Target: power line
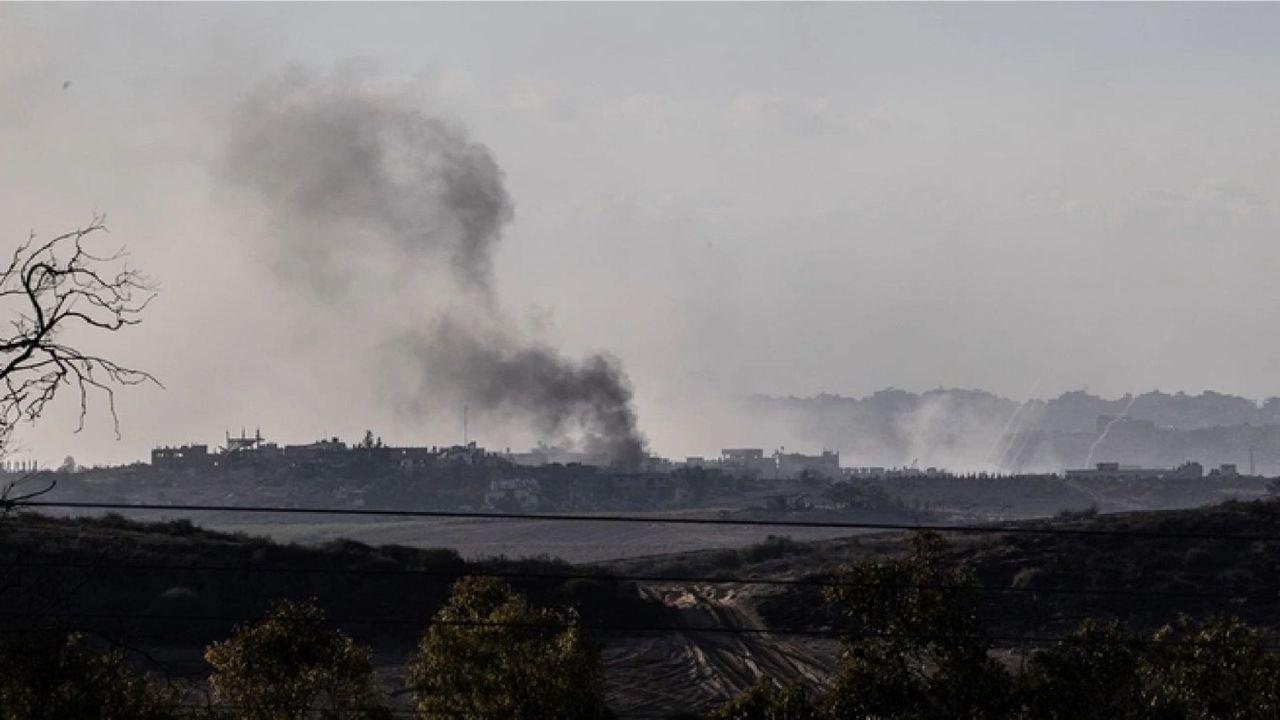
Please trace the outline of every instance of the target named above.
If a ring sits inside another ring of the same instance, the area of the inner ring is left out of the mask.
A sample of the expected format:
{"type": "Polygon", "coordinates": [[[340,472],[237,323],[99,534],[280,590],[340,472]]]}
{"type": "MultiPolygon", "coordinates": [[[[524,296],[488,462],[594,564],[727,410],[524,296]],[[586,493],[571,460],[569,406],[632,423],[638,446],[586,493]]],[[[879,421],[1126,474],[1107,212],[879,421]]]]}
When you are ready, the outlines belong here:
{"type": "Polygon", "coordinates": [[[313,575],[352,575],[366,577],[411,577],[458,579],[468,576],[557,581],[586,580],[617,583],[629,582],[655,584],[673,583],[758,585],[788,587],[887,587],[900,590],[949,590],[999,594],[1112,596],[1127,597],[1159,597],[1189,599],[1239,599],[1280,601],[1280,586],[1268,592],[1206,592],[1118,588],[963,585],[933,585],[909,584],[888,586],[871,583],[855,583],[817,577],[795,578],[764,578],[722,574],[714,576],[574,573],[458,569],[445,571],[401,568],[306,568],[293,566],[209,565],[186,564],[182,565],[96,562],[49,563],[19,562],[2,565],[11,568],[116,570],[130,570],[144,572],[208,572],[313,575]]]}
{"type": "MultiPolygon", "coordinates": [[[[1039,527],[1027,525],[962,525],[835,521],[774,520],[606,514],[594,515],[563,513],[514,513],[479,511],[453,511],[295,507],[58,501],[24,501],[21,507],[131,511],[208,512],[257,514],[322,515],[484,520],[624,523],[847,530],[920,531],[971,534],[1008,534],[1127,538],[1134,539],[1188,539],[1257,542],[1280,542],[1280,534],[1237,534],[1085,528],[1039,527]]],[[[1098,515],[1102,517],[1124,516],[1124,513],[1098,515]]]]}

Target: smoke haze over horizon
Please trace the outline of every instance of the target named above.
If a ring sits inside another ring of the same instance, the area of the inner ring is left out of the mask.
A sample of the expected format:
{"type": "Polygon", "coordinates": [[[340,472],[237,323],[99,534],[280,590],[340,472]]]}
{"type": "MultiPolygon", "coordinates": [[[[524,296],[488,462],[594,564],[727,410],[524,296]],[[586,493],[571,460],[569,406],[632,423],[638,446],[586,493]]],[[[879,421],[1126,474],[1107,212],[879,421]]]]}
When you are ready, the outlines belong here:
{"type": "Polygon", "coordinates": [[[100,209],[137,266],[160,279],[162,293],[138,329],[101,341],[100,350],[155,373],[168,388],[121,393],[121,443],[98,405],[79,436],[68,405],[19,438],[42,463],[139,460],[151,445],[210,441],[243,424],[286,442],[374,431],[391,443],[430,444],[460,440],[462,404],[474,406],[473,438],[498,449],[566,435],[626,455],[648,440],[656,453],[678,457],[741,444],[818,449],[828,431],[744,410],[738,399],[756,394],[869,396],[879,388],[982,387],[1000,398],[981,411],[941,396],[896,421],[894,458],[943,447],[974,468],[1002,450],[993,439],[1029,394],[1049,398],[1083,386],[1108,399],[1156,387],[1266,398],[1280,394],[1280,345],[1262,329],[1280,294],[1273,277],[1280,266],[1280,88],[1280,7],[1265,5],[331,5],[7,5],[0,15],[0,232],[13,240],[65,231],[100,209]]]}
{"type": "Polygon", "coordinates": [[[753,396],[746,403],[753,413],[773,418],[779,434],[801,440],[807,446],[839,450],[844,466],[936,466],[956,472],[1057,472],[1069,468],[1090,466],[1093,459],[1166,468],[1192,460],[1204,464],[1233,463],[1245,468],[1254,459],[1268,472],[1280,472],[1280,397],[1261,401],[1208,391],[1199,394],[1151,392],[1104,398],[1079,389],[1051,397],[1016,400],[981,390],[939,388],[918,393],[888,388],[860,398],[827,394],[809,397],[753,396]]]}

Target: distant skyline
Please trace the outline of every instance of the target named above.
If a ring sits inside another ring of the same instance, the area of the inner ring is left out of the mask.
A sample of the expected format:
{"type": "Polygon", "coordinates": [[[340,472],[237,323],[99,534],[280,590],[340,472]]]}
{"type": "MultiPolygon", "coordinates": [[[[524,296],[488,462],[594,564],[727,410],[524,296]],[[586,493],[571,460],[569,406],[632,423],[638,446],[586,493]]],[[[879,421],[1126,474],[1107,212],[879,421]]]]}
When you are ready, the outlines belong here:
{"type": "MultiPolygon", "coordinates": [[[[85,222],[96,209],[163,290],[142,326],[98,346],[156,374],[168,389],[130,389],[118,396],[123,440],[116,442],[101,402],[79,436],[69,406],[18,437],[42,461],[120,462],[144,457],[150,445],[204,441],[245,424],[279,438],[358,437],[367,426],[397,444],[442,442],[461,432],[461,408],[444,399],[409,417],[386,382],[379,328],[409,324],[461,299],[446,285],[409,281],[411,290],[318,303],[270,274],[271,249],[279,239],[222,178],[228,119],[245,96],[292,66],[323,74],[355,73],[485,145],[502,170],[514,213],[493,253],[493,288],[518,331],[577,359],[597,350],[612,354],[629,375],[642,429],[661,455],[697,454],[758,430],[725,400],[754,393],[867,395],[881,388],[979,387],[1016,400],[1084,388],[1107,397],[1150,390],[1233,393],[1260,400],[1280,394],[1280,343],[1265,328],[1280,299],[1280,134],[1280,7],[1268,4],[496,4],[4,5],[0,15],[0,233],[15,243],[32,230],[48,236],[85,222]]],[[[472,419],[477,440],[492,447],[528,445],[535,435],[498,417],[472,419]]]]}

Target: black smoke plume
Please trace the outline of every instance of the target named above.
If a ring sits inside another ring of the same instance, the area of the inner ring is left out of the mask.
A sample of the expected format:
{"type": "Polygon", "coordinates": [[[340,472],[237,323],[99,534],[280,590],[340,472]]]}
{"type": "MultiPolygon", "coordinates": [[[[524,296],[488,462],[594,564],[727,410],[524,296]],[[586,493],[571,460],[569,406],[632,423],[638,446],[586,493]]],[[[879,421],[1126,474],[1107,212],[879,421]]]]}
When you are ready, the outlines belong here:
{"type": "Polygon", "coordinates": [[[405,337],[400,346],[433,372],[449,379],[449,385],[434,393],[500,412],[516,412],[528,418],[542,437],[561,437],[576,429],[580,435],[578,446],[585,452],[634,468],[645,456],[645,444],[637,429],[636,417],[632,407],[632,393],[624,373],[614,358],[597,353],[575,363],[547,345],[517,342],[507,335],[477,329],[447,314],[440,318],[430,333],[405,337]]]}
{"type": "Polygon", "coordinates": [[[265,206],[276,246],[275,267],[283,274],[330,299],[353,286],[392,282],[388,289],[411,297],[423,279],[400,266],[445,267],[473,309],[465,321],[451,311],[426,311],[383,343],[422,371],[421,397],[405,406],[428,407],[435,398],[468,404],[476,411],[522,416],[546,439],[576,440],[581,449],[632,466],[644,457],[645,442],[638,430],[628,380],[616,361],[600,354],[576,363],[543,344],[526,341],[511,330],[493,295],[492,255],[513,213],[501,170],[486,146],[471,141],[460,128],[426,113],[400,95],[376,90],[367,73],[341,72],[325,78],[296,69],[266,83],[248,96],[233,118],[223,177],[233,191],[248,192],[265,206]],[[362,270],[375,270],[376,277],[362,277],[362,270]],[[372,257],[384,266],[367,268],[372,257]]]}

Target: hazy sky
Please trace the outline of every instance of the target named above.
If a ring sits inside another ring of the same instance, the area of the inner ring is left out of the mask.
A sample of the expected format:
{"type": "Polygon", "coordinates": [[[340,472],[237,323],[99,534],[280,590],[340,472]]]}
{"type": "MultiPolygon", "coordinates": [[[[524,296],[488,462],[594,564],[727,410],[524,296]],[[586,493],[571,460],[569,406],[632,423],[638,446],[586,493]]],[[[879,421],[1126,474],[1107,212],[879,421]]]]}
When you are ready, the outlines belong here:
{"type": "MultiPolygon", "coordinates": [[[[1280,394],[1280,338],[1269,326],[1280,299],[1280,43],[1280,6],[1269,4],[872,5],[744,4],[376,5],[0,5],[0,232],[15,242],[32,230],[54,234],[106,211],[112,233],[164,287],[142,326],[96,345],[156,374],[168,389],[128,391],[119,398],[124,441],[116,442],[102,412],[79,437],[67,407],[21,438],[41,460],[117,461],[141,458],[152,444],[213,440],[244,425],[288,442],[373,429],[394,442],[429,444],[457,439],[460,409],[441,405],[424,417],[403,415],[379,368],[376,328],[389,316],[402,325],[423,312],[418,291],[319,303],[271,273],[273,235],[216,177],[232,107],[291,63],[325,74],[354,67],[487,146],[503,170],[515,212],[494,255],[495,289],[516,323],[575,356],[604,349],[617,357],[631,375],[643,430],[663,454],[710,452],[749,433],[719,400],[745,392],[866,394],[880,388],[980,387],[1018,398],[1086,387],[1097,393],[1215,389],[1258,397],[1280,394]]],[[[532,438],[479,424],[478,440],[499,446],[532,438]]]]}

